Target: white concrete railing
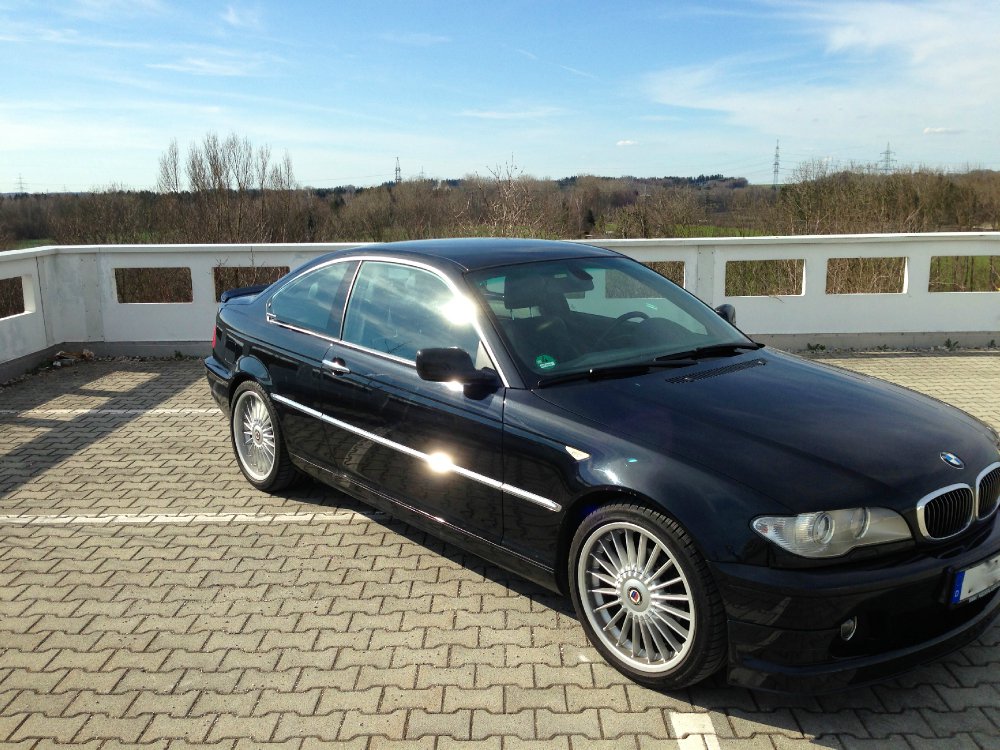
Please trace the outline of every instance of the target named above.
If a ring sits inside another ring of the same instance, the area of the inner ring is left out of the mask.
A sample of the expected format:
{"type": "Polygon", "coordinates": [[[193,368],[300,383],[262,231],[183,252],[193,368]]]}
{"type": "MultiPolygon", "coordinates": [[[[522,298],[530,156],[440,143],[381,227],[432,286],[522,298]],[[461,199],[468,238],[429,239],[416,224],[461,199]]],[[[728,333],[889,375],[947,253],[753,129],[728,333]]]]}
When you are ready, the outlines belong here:
{"type": "MultiPolygon", "coordinates": [[[[834,346],[907,345],[941,345],[948,337],[967,345],[986,345],[991,339],[1000,342],[1000,292],[928,292],[931,259],[936,256],[1000,256],[1000,232],[742,238],[629,240],[594,241],[590,243],[613,248],[642,261],[683,261],[685,286],[712,306],[728,302],[737,306],[739,326],[749,334],[787,348],[804,348],[807,342],[834,346]],[[726,297],[725,292],[726,263],[731,260],[803,259],[805,267],[801,295],[763,297],[726,297]],[[901,294],[826,294],[826,271],[830,258],[905,257],[905,280],[901,294]]],[[[0,319],[0,367],[21,359],[20,365],[31,367],[29,360],[62,345],[84,345],[99,351],[129,353],[207,352],[216,306],[213,273],[215,266],[295,266],[329,250],[357,246],[340,244],[301,244],[297,245],[197,245],[61,246],[0,253],[0,279],[20,277],[24,300],[24,313],[0,319]],[[190,268],[193,300],[188,303],[119,303],[114,269],[174,266],[190,268]]]]}

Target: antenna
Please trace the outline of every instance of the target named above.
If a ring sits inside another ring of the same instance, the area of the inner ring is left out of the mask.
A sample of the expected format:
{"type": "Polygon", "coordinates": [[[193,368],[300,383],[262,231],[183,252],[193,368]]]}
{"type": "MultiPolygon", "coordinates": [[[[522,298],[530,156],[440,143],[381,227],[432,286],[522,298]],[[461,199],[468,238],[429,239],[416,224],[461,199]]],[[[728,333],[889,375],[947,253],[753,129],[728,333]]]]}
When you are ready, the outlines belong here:
{"type": "Polygon", "coordinates": [[[398,184],[402,182],[401,175],[401,169],[399,157],[397,155],[396,159],[395,174],[395,183],[398,184]]]}
{"type": "Polygon", "coordinates": [[[778,186],[779,175],[780,171],[780,138],[776,142],[773,166],[773,178],[772,189],[776,190],[778,186]]]}
{"type": "Polygon", "coordinates": [[[895,161],[893,158],[893,152],[890,147],[890,144],[887,142],[886,150],[881,153],[882,158],[882,167],[880,171],[884,174],[888,174],[892,172],[895,161]]]}

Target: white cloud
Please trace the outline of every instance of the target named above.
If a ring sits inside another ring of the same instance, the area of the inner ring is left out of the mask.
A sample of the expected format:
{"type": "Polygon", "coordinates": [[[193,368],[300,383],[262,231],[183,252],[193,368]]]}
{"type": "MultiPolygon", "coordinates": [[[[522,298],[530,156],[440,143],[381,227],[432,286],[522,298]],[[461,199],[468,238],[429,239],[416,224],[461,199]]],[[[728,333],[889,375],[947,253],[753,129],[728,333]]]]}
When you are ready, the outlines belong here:
{"type": "Polygon", "coordinates": [[[134,16],[153,14],[161,14],[165,12],[165,8],[161,0],[74,0],[62,11],[67,15],[85,18],[91,20],[99,20],[111,17],[134,16]]]}
{"type": "MultiPolygon", "coordinates": [[[[757,138],[781,136],[783,150],[787,141],[812,156],[817,152],[842,151],[850,158],[876,158],[875,148],[889,140],[901,159],[923,159],[927,156],[907,156],[905,142],[926,135],[952,134],[952,129],[925,128],[926,121],[962,121],[965,134],[995,133],[996,107],[990,94],[1000,77],[1000,6],[958,0],[948,3],[779,2],[773,5],[807,46],[812,36],[822,43],[827,58],[819,69],[792,44],[785,45],[786,57],[780,61],[733,56],[704,65],[674,68],[649,74],[644,81],[649,98],[663,105],[701,112],[702,122],[740,129],[740,136],[757,138]]],[[[968,142],[949,140],[953,147],[975,156],[983,138],[969,138],[968,142]]],[[[953,159],[960,153],[939,151],[941,158],[953,159]]]]}
{"type": "Polygon", "coordinates": [[[254,30],[259,30],[262,26],[262,22],[260,12],[256,10],[250,10],[239,8],[233,5],[228,5],[225,12],[220,17],[224,22],[233,27],[254,30]]]}
{"type": "Polygon", "coordinates": [[[4,42],[38,44],[115,49],[148,49],[152,46],[147,42],[111,40],[83,34],[76,29],[68,28],[60,28],[7,21],[0,31],[0,41],[4,42]]]}
{"type": "Polygon", "coordinates": [[[628,139],[624,139],[616,142],[616,146],[621,147],[628,147],[638,145],[638,141],[628,139]]]}
{"type": "Polygon", "coordinates": [[[960,129],[941,127],[926,127],[922,130],[924,135],[955,135],[963,133],[964,131],[960,129]]]}
{"type": "Polygon", "coordinates": [[[587,72],[569,66],[563,65],[559,65],[559,67],[566,71],[578,76],[587,78],[597,80],[596,76],[587,72]]]}
{"type": "Polygon", "coordinates": [[[450,37],[426,33],[414,32],[386,32],[379,35],[380,40],[390,43],[411,46],[427,47],[450,42],[450,37]]]}
{"type": "Polygon", "coordinates": [[[187,56],[173,62],[157,63],[149,63],[146,67],[153,69],[166,70],[200,76],[231,77],[246,77],[266,74],[267,69],[284,61],[272,55],[244,55],[232,52],[210,52],[206,56],[187,56]]]}
{"type": "Polygon", "coordinates": [[[493,120],[515,120],[538,119],[554,116],[562,113],[561,109],[553,107],[538,107],[533,109],[519,110],[464,110],[460,112],[460,116],[473,118],[493,120]]]}
{"type": "Polygon", "coordinates": [[[172,63],[149,64],[147,67],[197,75],[230,77],[238,77],[251,75],[251,72],[243,62],[237,61],[224,62],[222,61],[188,57],[172,63]]]}

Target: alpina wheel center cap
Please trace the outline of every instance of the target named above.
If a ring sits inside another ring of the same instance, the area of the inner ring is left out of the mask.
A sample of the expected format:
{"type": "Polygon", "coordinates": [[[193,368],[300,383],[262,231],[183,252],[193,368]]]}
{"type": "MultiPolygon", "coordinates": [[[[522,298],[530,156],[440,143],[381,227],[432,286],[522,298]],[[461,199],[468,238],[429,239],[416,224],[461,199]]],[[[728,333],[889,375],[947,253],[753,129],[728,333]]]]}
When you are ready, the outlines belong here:
{"type": "Polygon", "coordinates": [[[636,579],[628,579],[622,584],[620,597],[623,605],[631,611],[637,614],[644,613],[649,607],[651,597],[647,588],[642,582],[636,579]]]}

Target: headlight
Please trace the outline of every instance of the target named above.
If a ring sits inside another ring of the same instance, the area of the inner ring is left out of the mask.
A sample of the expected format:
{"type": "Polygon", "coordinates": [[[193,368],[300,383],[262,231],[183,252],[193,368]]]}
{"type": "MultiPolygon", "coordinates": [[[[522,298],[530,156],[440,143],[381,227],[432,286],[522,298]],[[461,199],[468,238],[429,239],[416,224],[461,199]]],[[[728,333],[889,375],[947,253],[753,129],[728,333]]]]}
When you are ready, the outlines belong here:
{"type": "Polygon", "coordinates": [[[881,508],[855,508],[843,510],[800,514],[796,516],[762,516],[753,520],[752,527],[757,533],[786,550],[800,556],[811,558],[825,558],[841,556],[858,547],[911,539],[911,533],[904,519],[894,511],[881,508]]]}

